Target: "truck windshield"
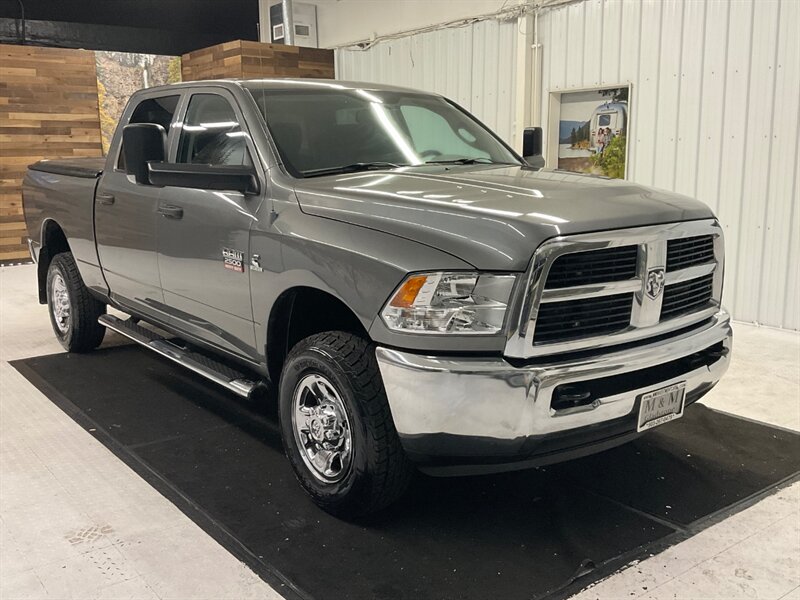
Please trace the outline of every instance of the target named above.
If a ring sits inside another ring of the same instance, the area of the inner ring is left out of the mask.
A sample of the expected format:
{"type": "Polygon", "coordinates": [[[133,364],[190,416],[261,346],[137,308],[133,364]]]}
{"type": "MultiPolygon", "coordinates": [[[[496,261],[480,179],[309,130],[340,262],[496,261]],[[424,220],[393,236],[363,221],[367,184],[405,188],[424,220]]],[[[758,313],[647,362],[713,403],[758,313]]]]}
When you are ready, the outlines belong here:
{"type": "Polygon", "coordinates": [[[409,92],[353,90],[329,84],[324,88],[309,82],[313,90],[290,90],[249,88],[264,118],[286,168],[296,177],[311,177],[372,168],[382,169],[429,164],[521,164],[518,158],[489,131],[469,115],[441,97],[409,92]]]}

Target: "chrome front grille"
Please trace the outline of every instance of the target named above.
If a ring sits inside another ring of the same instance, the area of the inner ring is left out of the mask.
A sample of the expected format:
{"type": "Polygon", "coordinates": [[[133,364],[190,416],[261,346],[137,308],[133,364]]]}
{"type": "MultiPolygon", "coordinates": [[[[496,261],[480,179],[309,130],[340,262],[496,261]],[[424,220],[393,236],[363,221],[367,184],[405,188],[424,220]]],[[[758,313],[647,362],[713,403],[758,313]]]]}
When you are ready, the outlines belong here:
{"type": "Polygon", "coordinates": [[[708,235],[668,240],[666,267],[668,271],[671,271],[714,261],[714,243],[713,236],[708,235]]]}
{"type": "Polygon", "coordinates": [[[534,344],[593,336],[624,330],[630,324],[633,293],[627,293],[603,297],[547,303],[540,306],[534,337],[534,344]]]}
{"type": "Polygon", "coordinates": [[[666,286],[661,309],[661,320],[673,318],[677,316],[694,312],[707,306],[713,297],[713,272],[702,277],[666,286]]]}
{"type": "Polygon", "coordinates": [[[505,355],[521,358],[575,351],[641,340],[702,322],[719,311],[722,286],[723,241],[721,229],[716,221],[708,220],[561,237],[545,242],[534,255],[528,274],[528,286],[523,291],[519,321],[510,333],[505,355]]]}
{"type": "Polygon", "coordinates": [[[637,260],[637,245],[585,252],[577,252],[563,255],[556,259],[550,268],[547,283],[547,288],[562,288],[601,282],[620,281],[635,277],[637,260]]]}

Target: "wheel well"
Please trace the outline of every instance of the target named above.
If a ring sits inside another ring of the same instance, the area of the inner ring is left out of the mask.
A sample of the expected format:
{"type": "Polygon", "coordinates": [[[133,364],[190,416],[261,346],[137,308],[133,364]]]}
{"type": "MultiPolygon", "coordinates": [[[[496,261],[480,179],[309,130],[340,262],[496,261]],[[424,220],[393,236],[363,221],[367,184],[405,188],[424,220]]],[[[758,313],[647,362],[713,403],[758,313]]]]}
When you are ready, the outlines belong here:
{"type": "Polygon", "coordinates": [[[277,383],[287,355],[295,344],[308,336],[325,331],[339,330],[349,332],[369,339],[368,333],[358,318],[348,306],[336,297],[324,291],[307,287],[298,287],[284,292],[275,303],[268,320],[266,357],[270,378],[277,383]]]}
{"type": "Polygon", "coordinates": [[[40,304],[45,304],[47,300],[46,286],[48,269],[53,257],[59,253],[71,251],[65,235],[60,226],[54,220],[48,220],[43,228],[42,235],[42,247],[39,254],[38,267],[37,271],[39,300],[40,304]]]}

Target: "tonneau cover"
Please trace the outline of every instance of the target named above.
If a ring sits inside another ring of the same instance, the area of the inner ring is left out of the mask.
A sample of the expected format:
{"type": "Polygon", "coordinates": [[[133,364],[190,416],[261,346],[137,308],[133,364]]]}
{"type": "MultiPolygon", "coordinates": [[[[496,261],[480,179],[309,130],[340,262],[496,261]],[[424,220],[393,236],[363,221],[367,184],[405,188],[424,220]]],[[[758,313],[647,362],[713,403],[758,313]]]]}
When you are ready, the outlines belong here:
{"type": "Polygon", "coordinates": [[[41,160],[29,166],[29,169],[38,171],[70,176],[93,179],[98,177],[102,174],[106,159],[103,157],[86,157],[84,158],[79,158],[48,160],[41,160]]]}

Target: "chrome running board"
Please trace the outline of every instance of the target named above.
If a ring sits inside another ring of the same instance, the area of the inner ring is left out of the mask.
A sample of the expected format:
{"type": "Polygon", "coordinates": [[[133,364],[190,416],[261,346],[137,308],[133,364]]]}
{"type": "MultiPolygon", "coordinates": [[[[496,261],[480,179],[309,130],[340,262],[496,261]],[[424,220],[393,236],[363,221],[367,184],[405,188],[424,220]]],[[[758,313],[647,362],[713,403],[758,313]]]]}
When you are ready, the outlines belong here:
{"type": "Polygon", "coordinates": [[[263,382],[251,380],[244,374],[207,356],[182,347],[137,324],[130,319],[124,320],[112,315],[105,314],[98,317],[98,322],[105,327],[112,330],[210,380],[222,386],[243,398],[251,399],[257,393],[263,390],[265,386],[263,382]]]}

